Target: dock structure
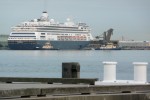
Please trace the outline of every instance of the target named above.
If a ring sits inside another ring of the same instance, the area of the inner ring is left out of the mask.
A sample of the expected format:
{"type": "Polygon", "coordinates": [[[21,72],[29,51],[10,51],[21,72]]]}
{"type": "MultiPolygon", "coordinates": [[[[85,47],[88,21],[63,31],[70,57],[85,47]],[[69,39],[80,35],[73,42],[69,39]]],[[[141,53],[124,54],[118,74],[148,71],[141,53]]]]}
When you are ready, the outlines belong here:
{"type": "Polygon", "coordinates": [[[96,78],[91,79],[79,78],[78,76],[79,74],[79,64],[75,63],[77,64],[72,63],[71,65],[67,63],[65,65],[67,64],[67,67],[64,67],[64,63],[62,69],[65,74],[65,77],[67,75],[72,78],[33,78],[13,77],[0,77],[0,100],[150,100],[150,84],[147,80],[147,64],[149,63],[143,62],[135,62],[133,63],[134,67],[134,80],[117,80],[116,77],[116,66],[117,62],[110,62],[107,61],[103,62],[104,66],[104,79],[105,80],[101,81],[96,78]],[[66,74],[66,72],[74,72],[72,73],[66,74]],[[70,65],[71,69],[68,69],[70,65]],[[141,74],[143,75],[138,75],[141,74]]]}
{"type": "Polygon", "coordinates": [[[32,83],[18,83],[14,82],[16,83],[0,83],[0,100],[8,100],[6,99],[13,100],[56,100],[128,100],[150,100],[150,84],[139,84],[141,85],[135,84],[106,84],[98,85],[80,84],[64,84],[58,83],[52,84],[36,83],[38,82],[32,83]]]}
{"type": "Polygon", "coordinates": [[[15,82],[32,82],[30,83],[35,82],[37,82],[51,84],[55,83],[70,84],[78,84],[82,83],[83,84],[87,84],[94,85],[95,83],[95,81],[99,80],[96,78],[92,78],[94,79],[90,78],[86,79],[88,78],[79,78],[81,79],[73,78],[34,78],[20,77],[0,77],[0,82],[12,83],[15,82]]]}

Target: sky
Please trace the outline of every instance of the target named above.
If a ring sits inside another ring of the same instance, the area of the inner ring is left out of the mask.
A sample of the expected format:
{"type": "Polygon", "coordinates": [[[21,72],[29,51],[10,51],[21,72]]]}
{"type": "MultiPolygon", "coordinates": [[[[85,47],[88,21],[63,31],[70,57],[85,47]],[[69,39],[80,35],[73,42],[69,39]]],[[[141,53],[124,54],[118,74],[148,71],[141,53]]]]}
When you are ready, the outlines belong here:
{"type": "Polygon", "coordinates": [[[49,16],[50,19],[54,19],[57,21],[61,22],[65,22],[68,17],[71,17],[74,21],[75,22],[84,22],[88,25],[90,26],[92,35],[94,37],[101,34],[111,28],[115,29],[114,30],[113,34],[112,39],[119,40],[123,37],[125,40],[150,41],[150,0],[0,0],[0,34],[9,34],[11,31],[11,27],[16,25],[24,21],[28,21],[32,19],[39,18],[40,18],[42,12],[46,10],[48,12],[49,16]]]}

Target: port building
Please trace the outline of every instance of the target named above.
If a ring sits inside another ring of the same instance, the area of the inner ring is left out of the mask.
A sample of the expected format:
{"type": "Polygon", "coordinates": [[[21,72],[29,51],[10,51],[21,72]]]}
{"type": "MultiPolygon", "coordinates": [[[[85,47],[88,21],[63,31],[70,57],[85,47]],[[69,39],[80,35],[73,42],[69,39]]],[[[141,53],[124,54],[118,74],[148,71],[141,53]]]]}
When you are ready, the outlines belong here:
{"type": "Polygon", "coordinates": [[[120,47],[123,49],[136,50],[150,50],[150,41],[119,41],[118,46],[119,44],[119,48],[120,47]]]}

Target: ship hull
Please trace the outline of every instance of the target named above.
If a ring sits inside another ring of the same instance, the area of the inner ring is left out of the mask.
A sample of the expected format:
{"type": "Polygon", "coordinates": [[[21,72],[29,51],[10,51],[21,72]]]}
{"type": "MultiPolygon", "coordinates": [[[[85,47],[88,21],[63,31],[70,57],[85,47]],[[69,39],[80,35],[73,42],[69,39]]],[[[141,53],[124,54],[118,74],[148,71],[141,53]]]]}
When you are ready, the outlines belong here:
{"type": "Polygon", "coordinates": [[[36,45],[37,45],[36,41],[24,41],[18,40],[14,41],[16,40],[11,41],[13,40],[8,40],[8,45],[9,49],[16,50],[31,50],[35,49],[36,45]]]}
{"type": "Polygon", "coordinates": [[[121,48],[97,48],[94,50],[121,50],[121,48]]]}
{"type": "Polygon", "coordinates": [[[84,48],[91,42],[89,41],[49,41],[43,40],[40,40],[36,41],[32,41],[32,42],[30,41],[29,43],[25,41],[21,42],[13,42],[9,41],[8,44],[9,48],[15,50],[79,50],[84,48]]]}
{"type": "Polygon", "coordinates": [[[52,46],[56,49],[65,50],[70,50],[68,49],[73,50],[79,50],[84,48],[91,42],[87,41],[52,41],[50,42],[52,46]]]}

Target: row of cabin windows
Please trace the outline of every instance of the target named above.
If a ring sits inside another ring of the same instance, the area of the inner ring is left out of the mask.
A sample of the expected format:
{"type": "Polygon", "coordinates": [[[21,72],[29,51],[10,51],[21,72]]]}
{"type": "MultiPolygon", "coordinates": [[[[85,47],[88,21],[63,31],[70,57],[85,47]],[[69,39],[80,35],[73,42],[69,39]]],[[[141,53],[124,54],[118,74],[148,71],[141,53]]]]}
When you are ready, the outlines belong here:
{"type": "Polygon", "coordinates": [[[35,36],[9,36],[12,37],[37,37],[35,36]]]}
{"type": "Polygon", "coordinates": [[[9,44],[15,44],[19,43],[28,44],[36,44],[36,42],[34,41],[8,41],[9,44]]]}
{"type": "Polygon", "coordinates": [[[9,44],[21,44],[19,43],[24,44],[35,44],[37,43],[33,43],[31,42],[32,43],[22,42],[24,43],[18,42],[9,42],[9,44]]]}
{"type": "Polygon", "coordinates": [[[86,36],[56,36],[59,38],[86,38],[86,36]]]}
{"type": "Polygon", "coordinates": [[[58,40],[86,40],[86,37],[81,37],[83,36],[78,37],[74,36],[66,36],[68,37],[64,36],[58,36],[58,38],[57,36],[58,40]]]}
{"type": "MultiPolygon", "coordinates": [[[[8,39],[37,39],[35,38],[25,38],[27,37],[17,38],[14,37],[12,38],[12,37],[8,39]]],[[[41,36],[41,38],[45,38],[45,36],[41,36]]]]}
{"type": "Polygon", "coordinates": [[[41,35],[45,35],[45,33],[41,33],[41,35]]]}
{"type": "Polygon", "coordinates": [[[58,40],[66,41],[69,40],[73,40],[71,41],[78,40],[82,40],[80,41],[85,40],[87,39],[61,39],[59,38],[58,40]]]}
{"type": "MultiPolygon", "coordinates": [[[[72,36],[72,34],[55,34],[47,33],[48,36],[49,35],[65,35],[68,36],[66,35],[72,36]]],[[[31,35],[32,34],[32,35],[36,33],[12,33],[13,34],[20,34],[21,35],[26,34],[31,35]]],[[[77,36],[82,35],[80,34],[74,34],[77,36]]],[[[41,35],[45,35],[46,33],[41,33],[41,35]]],[[[19,37],[21,37],[20,35],[19,37]]],[[[23,36],[22,35],[22,37],[23,37],[23,36]]]]}
{"type": "Polygon", "coordinates": [[[11,33],[14,34],[21,34],[19,35],[28,34],[32,34],[32,35],[36,33],[11,33]]]}
{"type": "MultiPolygon", "coordinates": [[[[63,35],[68,36],[72,36],[74,34],[57,34],[47,33],[47,35],[63,35]]],[[[81,34],[75,34],[75,36],[81,36],[81,34]]],[[[41,33],[41,35],[42,35],[42,34],[41,33]]]]}

